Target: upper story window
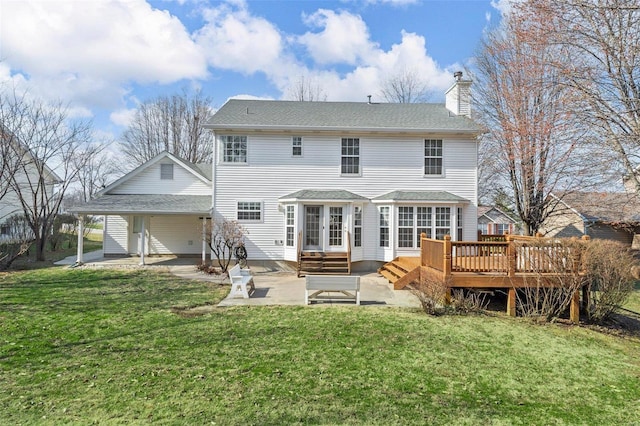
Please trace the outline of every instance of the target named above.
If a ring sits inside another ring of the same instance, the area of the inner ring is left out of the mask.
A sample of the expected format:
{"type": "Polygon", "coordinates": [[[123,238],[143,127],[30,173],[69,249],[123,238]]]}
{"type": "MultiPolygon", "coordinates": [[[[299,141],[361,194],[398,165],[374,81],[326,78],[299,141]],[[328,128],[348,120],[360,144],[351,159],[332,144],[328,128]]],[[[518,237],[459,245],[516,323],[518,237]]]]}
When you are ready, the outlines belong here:
{"type": "Polygon", "coordinates": [[[348,175],[356,175],[360,174],[360,161],[359,138],[342,138],[341,143],[341,173],[348,175]]]}
{"type": "Polygon", "coordinates": [[[302,137],[298,136],[294,136],[292,139],[292,156],[297,157],[301,157],[302,155],[303,144],[302,143],[302,137]]]}
{"type": "Polygon", "coordinates": [[[160,173],[160,179],[163,180],[173,180],[173,174],[174,170],[173,168],[173,164],[161,164],[160,173]]]}
{"type": "Polygon", "coordinates": [[[254,202],[242,201],[237,203],[237,221],[244,221],[257,222],[262,220],[262,202],[254,202]]]}
{"type": "Polygon", "coordinates": [[[443,141],[439,139],[425,139],[424,144],[424,172],[425,176],[443,176],[443,141]]]}
{"type": "Polygon", "coordinates": [[[222,161],[225,163],[247,163],[247,136],[235,136],[227,135],[225,136],[221,136],[222,152],[222,161]]]}

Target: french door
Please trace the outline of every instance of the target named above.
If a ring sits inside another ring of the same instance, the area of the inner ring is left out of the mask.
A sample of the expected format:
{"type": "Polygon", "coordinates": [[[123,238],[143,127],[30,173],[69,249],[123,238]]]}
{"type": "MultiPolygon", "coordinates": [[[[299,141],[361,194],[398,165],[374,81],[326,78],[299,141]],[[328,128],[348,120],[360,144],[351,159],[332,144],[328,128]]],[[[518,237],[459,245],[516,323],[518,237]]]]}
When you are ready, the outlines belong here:
{"type": "Polygon", "coordinates": [[[340,206],[304,205],[304,211],[303,250],[320,251],[343,251],[345,242],[344,239],[344,208],[340,206]]]}

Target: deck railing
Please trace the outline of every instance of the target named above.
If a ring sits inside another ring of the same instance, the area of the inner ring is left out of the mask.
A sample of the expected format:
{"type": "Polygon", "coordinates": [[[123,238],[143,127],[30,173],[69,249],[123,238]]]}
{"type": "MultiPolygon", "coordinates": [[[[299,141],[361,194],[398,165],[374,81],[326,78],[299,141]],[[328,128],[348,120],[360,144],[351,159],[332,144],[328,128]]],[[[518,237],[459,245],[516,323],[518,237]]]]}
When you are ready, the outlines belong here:
{"type": "MultiPolygon", "coordinates": [[[[436,240],[427,238],[422,233],[421,244],[421,265],[440,271],[447,275],[457,272],[488,273],[501,274],[512,276],[519,273],[559,273],[576,272],[580,264],[581,250],[578,245],[567,245],[551,239],[545,239],[540,236],[532,237],[505,235],[505,241],[451,241],[450,236],[445,236],[444,240],[436,240]]],[[[589,238],[583,237],[583,241],[589,238]]]]}

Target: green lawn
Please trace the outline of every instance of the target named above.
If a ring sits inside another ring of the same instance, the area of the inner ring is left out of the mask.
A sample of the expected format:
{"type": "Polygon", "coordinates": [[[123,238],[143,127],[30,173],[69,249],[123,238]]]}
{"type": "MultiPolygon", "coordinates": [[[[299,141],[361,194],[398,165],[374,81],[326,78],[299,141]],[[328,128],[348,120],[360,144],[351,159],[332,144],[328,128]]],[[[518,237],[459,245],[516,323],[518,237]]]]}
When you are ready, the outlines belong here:
{"type": "Polygon", "coordinates": [[[0,275],[0,424],[121,423],[214,424],[367,424],[391,425],[460,424],[552,424],[637,425],[640,420],[640,339],[618,337],[579,327],[554,324],[534,325],[525,320],[494,316],[457,316],[429,317],[415,310],[349,306],[212,308],[207,315],[193,315],[178,308],[215,303],[225,295],[229,288],[174,278],[168,274],[146,270],[75,270],[51,268],[0,275]]]}

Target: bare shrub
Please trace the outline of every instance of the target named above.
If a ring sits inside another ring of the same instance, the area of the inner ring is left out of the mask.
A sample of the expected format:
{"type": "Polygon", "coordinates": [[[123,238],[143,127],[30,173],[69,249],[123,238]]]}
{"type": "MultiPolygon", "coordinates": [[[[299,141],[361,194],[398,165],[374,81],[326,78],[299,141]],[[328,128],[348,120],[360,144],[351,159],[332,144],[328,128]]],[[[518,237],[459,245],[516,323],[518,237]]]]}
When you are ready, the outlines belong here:
{"type": "Polygon", "coordinates": [[[589,321],[600,323],[607,319],[624,304],[634,290],[635,279],[634,274],[637,264],[629,248],[618,242],[607,240],[594,240],[589,243],[584,253],[584,266],[588,280],[590,299],[590,304],[587,314],[589,321]]]}
{"type": "Polygon", "coordinates": [[[489,303],[488,293],[462,289],[453,289],[451,297],[451,305],[456,312],[464,314],[481,312],[486,310],[489,303]]]}
{"type": "Polygon", "coordinates": [[[448,287],[448,283],[442,277],[435,274],[423,274],[418,282],[413,284],[411,291],[419,300],[422,308],[425,313],[429,315],[441,315],[444,311],[444,306],[446,302],[446,298],[448,287]]]}
{"type": "Polygon", "coordinates": [[[519,309],[522,316],[538,318],[551,321],[561,316],[568,308],[576,291],[580,289],[584,282],[584,277],[581,273],[581,254],[584,249],[584,243],[577,240],[560,239],[556,240],[536,240],[514,243],[517,255],[517,267],[524,281],[522,287],[516,287],[517,300],[519,309]]]}
{"type": "Polygon", "coordinates": [[[216,258],[221,271],[225,274],[230,264],[236,248],[244,245],[244,235],[248,233],[245,228],[235,220],[229,220],[222,218],[210,221],[207,225],[205,240],[216,258]]]}
{"type": "Polygon", "coordinates": [[[15,260],[24,254],[28,252],[33,242],[33,234],[26,219],[23,215],[14,215],[3,222],[0,226],[1,231],[0,240],[0,270],[7,270],[15,260]]]}

